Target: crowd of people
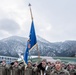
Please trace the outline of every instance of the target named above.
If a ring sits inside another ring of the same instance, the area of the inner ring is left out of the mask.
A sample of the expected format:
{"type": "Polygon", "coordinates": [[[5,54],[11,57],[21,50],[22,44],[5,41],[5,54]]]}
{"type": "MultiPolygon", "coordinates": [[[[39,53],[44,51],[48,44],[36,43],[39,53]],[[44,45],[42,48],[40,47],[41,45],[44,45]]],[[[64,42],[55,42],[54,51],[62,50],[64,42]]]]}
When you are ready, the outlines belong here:
{"type": "Polygon", "coordinates": [[[41,62],[37,63],[39,62],[33,63],[30,61],[29,60],[27,65],[23,62],[19,63],[18,61],[14,61],[14,62],[10,64],[6,64],[6,61],[4,60],[1,62],[0,67],[0,75],[76,75],[76,64],[69,63],[69,64],[62,63],[60,60],[57,60],[57,61],[53,63],[50,61],[46,62],[48,61],[46,59],[42,59],[41,62]]]}

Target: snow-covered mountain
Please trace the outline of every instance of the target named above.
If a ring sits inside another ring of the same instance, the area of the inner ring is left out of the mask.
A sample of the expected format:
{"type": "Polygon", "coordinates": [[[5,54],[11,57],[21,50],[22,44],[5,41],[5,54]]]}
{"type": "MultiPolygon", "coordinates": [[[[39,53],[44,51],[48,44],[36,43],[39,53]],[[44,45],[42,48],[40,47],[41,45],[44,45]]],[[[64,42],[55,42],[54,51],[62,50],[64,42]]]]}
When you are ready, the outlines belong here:
{"type": "MultiPolygon", "coordinates": [[[[38,36],[37,38],[38,42],[38,50],[35,48],[34,49],[30,51],[30,55],[36,55],[37,56],[38,55],[38,51],[39,51],[40,55],[45,56],[74,56],[76,53],[76,41],[69,41],[61,42],[51,43],[42,38],[38,36]]],[[[0,40],[0,55],[11,56],[13,56],[16,57],[14,56],[18,57],[20,53],[21,54],[24,54],[26,47],[27,41],[28,39],[23,37],[15,36],[11,36],[13,37],[9,37],[5,39],[0,40]]]]}

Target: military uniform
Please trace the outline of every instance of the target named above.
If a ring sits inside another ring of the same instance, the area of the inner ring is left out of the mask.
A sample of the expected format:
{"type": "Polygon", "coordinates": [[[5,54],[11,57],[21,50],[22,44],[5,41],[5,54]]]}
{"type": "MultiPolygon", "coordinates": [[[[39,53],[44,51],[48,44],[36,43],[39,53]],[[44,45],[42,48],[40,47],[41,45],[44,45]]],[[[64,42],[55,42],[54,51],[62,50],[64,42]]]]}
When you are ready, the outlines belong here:
{"type": "Polygon", "coordinates": [[[34,75],[33,72],[33,67],[26,67],[25,71],[25,75],[34,75]]]}
{"type": "Polygon", "coordinates": [[[47,66],[49,67],[45,70],[46,74],[46,75],[50,75],[51,71],[52,71],[52,67],[51,66],[47,66]]]}
{"type": "Polygon", "coordinates": [[[33,75],[38,75],[37,71],[37,67],[34,67],[33,70],[33,75]]]}
{"type": "Polygon", "coordinates": [[[43,75],[45,70],[46,69],[42,67],[42,63],[40,63],[35,69],[36,74],[39,75],[43,75]]]}
{"type": "Polygon", "coordinates": [[[75,69],[73,65],[73,64],[70,63],[67,68],[68,72],[69,70],[70,75],[74,75],[75,71],[75,69]]]}
{"type": "Polygon", "coordinates": [[[54,69],[51,73],[50,75],[70,75],[68,71],[63,69],[62,69],[59,71],[58,71],[54,69]]]}
{"type": "Polygon", "coordinates": [[[20,64],[19,67],[20,71],[20,75],[24,75],[25,71],[25,65],[24,64],[20,64]]]}
{"type": "Polygon", "coordinates": [[[4,67],[1,63],[0,68],[0,75],[7,75],[7,68],[5,64],[4,67]]]}
{"type": "Polygon", "coordinates": [[[76,75],[76,69],[74,69],[74,75],[76,75]]]}
{"type": "Polygon", "coordinates": [[[33,71],[34,71],[34,74],[32,75],[50,75],[51,69],[51,67],[44,68],[44,69],[36,67],[35,67],[33,71]]]}
{"type": "Polygon", "coordinates": [[[38,68],[36,68],[34,72],[35,72],[35,75],[44,75],[44,71],[38,68]]]}
{"type": "Polygon", "coordinates": [[[74,75],[75,73],[75,69],[71,69],[73,70],[68,70],[70,74],[70,75],[74,75]]]}
{"type": "Polygon", "coordinates": [[[11,71],[11,75],[20,75],[20,70],[19,66],[15,67],[16,66],[13,66],[11,71]]]}
{"type": "Polygon", "coordinates": [[[10,70],[10,65],[7,65],[6,67],[7,75],[11,75],[10,72],[11,68],[10,70]]]}

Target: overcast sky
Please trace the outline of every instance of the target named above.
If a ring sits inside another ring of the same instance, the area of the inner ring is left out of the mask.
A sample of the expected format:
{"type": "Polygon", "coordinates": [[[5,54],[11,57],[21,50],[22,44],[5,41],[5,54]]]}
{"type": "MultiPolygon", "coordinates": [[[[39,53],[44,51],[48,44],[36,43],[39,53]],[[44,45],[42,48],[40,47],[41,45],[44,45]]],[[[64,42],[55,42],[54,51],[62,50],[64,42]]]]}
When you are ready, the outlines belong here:
{"type": "Polygon", "coordinates": [[[76,40],[76,0],[0,0],[0,39],[6,38],[10,36],[16,36],[29,37],[29,35],[31,24],[30,10],[29,9],[28,4],[31,3],[32,7],[31,6],[34,19],[34,23],[36,32],[36,35],[38,35],[47,40],[51,42],[56,42],[68,40],[76,40]]]}

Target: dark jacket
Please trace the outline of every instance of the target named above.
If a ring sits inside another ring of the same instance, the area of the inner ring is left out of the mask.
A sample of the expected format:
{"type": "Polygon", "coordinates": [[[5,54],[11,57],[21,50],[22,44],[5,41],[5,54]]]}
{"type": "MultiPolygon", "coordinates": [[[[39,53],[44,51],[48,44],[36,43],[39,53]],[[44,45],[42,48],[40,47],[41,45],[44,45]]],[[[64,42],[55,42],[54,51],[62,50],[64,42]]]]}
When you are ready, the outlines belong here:
{"type": "Polygon", "coordinates": [[[5,64],[5,66],[1,65],[0,66],[0,75],[7,75],[7,68],[5,64]]]}
{"type": "Polygon", "coordinates": [[[16,66],[12,67],[12,73],[10,74],[15,75],[20,75],[20,70],[19,66],[15,67],[16,66]]]}
{"type": "Polygon", "coordinates": [[[59,71],[58,71],[54,69],[51,73],[50,75],[70,75],[68,71],[63,69],[62,69],[59,71]]]}
{"type": "Polygon", "coordinates": [[[25,71],[25,75],[33,75],[33,67],[26,67],[25,71]]]}

